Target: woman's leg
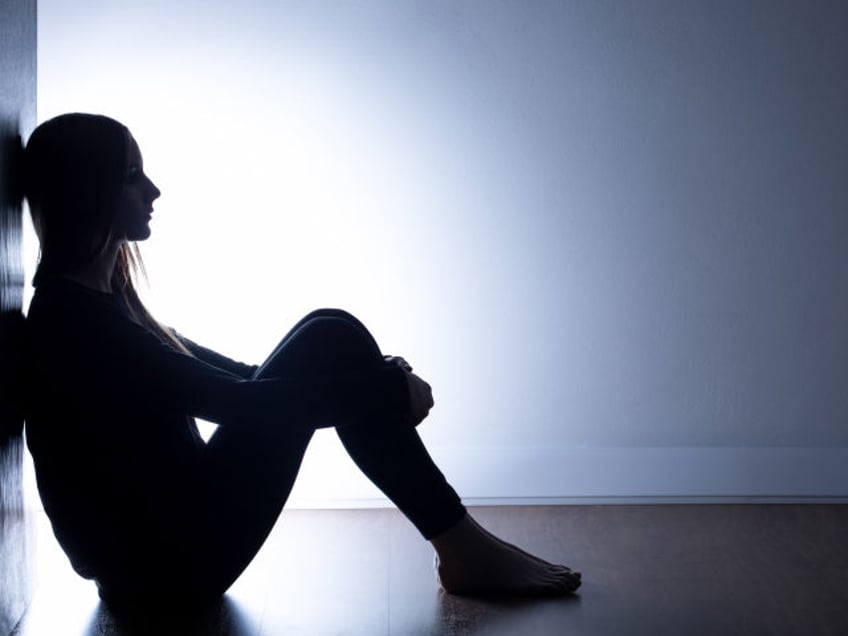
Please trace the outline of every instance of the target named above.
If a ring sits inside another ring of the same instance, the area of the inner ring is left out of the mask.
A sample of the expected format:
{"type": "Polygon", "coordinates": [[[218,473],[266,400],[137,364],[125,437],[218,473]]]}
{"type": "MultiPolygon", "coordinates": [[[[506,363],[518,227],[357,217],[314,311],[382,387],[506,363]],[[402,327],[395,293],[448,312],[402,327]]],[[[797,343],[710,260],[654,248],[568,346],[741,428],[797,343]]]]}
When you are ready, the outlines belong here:
{"type": "MultiPolygon", "coordinates": [[[[429,455],[414,428],[388,417],[381,421],[363,422],[357,414],[337,424],[336,431],[357,466],[386,494],[435,547],[440,559],[439,571],[443,586],[450,592],[487,592],[533,594],[558,594],[572,591],[579,586],[579,574],[535,557],[491,535],[469,517],[459,499],[429,455]]],[[[214,483],[211,491],[221,498],[208,509],[217,511],[212,535],[222,557],[218,567],[204,575],[204,580],[213,581],[215,593],[223,593],[253,558],[271,530],[291,490],[312,432],[272,432],[266,437],[243,434],[235,427],[220,427],[208,445],[214,483]]],[[[288,334],[257,372],[257,377],[270,377],[294,374],[367,372],[386,363],[373,337],[357,319],[341,310],[320,310],[307,315],[288,334]]]]}
{"type": "MultiPolygon", "coordinates": [[[[209,474],[206,529],[199,532],[200,551],[207,556],[198,569],[205,586],[213,596],[226,590],[255,556],[277,519],[291,490],[311,435],[311,431],[284,430],[245,434],[244,429],[222,426],[217,429],[207,445],[208,470],[209,474]]],[[[465,514],[465,509],[428,454],[414,428],[390,421],[364,422],[357,415],[335,426],[340,438],[356,464],[407,516],[427,539],[456,524],[465,514]]],[[[289,375],[365,372],[386,364],[372,336],[356,318],[341,310],[319,310],[306,316],[284,338],[257,372],[257,379],[289,375]]]]}
{"type": "MultiPolygon", "coordinates": [[[[433,545],[438,555],[440,580],[446,591],[460,593],[490,593],[532,595],[558,595],[572,592],[580,586],[580,573],[538,558],[492,535],[473,520],[430,457],[415,429],[387,418],[377,422],[360,423],[355,421],[336,425],[337,433],[356,464],[398,507],[433,545]]],[[[352,360],[363,367],[383,363],[383,357],[374,339],[361,322],[346,312],[326,310],[311,317],[322,319],[317,323],[307,320],[309,335],[298,342],[308,351],[330,350],[336,353],[335,362],[322,361],[318,365],[324,369],[335,364],[348,370],[352,360]]]]}

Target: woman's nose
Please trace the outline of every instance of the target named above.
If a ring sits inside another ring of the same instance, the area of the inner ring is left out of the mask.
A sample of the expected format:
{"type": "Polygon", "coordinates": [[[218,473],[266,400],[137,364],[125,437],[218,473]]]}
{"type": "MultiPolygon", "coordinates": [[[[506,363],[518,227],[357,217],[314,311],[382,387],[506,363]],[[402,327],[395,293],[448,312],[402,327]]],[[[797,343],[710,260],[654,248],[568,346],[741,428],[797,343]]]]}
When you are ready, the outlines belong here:
{"type": "Polygon", "coordinates": [[[152,181],[153,180],[148,179],[148,188],[149,196],[151,201],[157,199],[161,195],[161,191],[158,188],[152,181]]]}

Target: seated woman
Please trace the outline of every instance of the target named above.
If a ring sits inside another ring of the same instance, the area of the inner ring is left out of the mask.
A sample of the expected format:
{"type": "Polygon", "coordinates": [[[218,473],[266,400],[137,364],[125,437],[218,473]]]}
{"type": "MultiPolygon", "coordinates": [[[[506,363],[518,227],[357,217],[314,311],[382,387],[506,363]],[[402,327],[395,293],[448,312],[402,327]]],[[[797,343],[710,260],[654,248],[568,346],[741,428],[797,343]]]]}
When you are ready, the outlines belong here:
{"type": "Polygon", "coordinates": [[[162,326],[146,310],[133,287],[133,276],[139,263],[136,243],[149,237],[153,203],[161,193],[144,172],[139,147],[125,126],[105,116],[67,113],[41,124],[24,149],[25,191],[40,244],[40,258],[34,281],[36,289],[27,317],[26,428],[41,497],[57,538],[79,575],[94,580],[105,602],[130,609],[152,601],[203,606],[221,597],[254,557],[282,511],[315,428],[333,426],[356,465],[390,498],[436,550],[440,583],[447,592],[470,594],[560,595],[573,592],[580,584],[580,573],[535,557],[491,535],[473,520],[428,454],[415,428],[434,406],[430,388],[401,357],[384,357],[370,333],[356,318],[341,310],[318,310],[301,319],[260,367],[239,363],[203,347],[162,326]],[[193,419],[196,415],[220,425],[206,444],[200,437],[193,419]]]}

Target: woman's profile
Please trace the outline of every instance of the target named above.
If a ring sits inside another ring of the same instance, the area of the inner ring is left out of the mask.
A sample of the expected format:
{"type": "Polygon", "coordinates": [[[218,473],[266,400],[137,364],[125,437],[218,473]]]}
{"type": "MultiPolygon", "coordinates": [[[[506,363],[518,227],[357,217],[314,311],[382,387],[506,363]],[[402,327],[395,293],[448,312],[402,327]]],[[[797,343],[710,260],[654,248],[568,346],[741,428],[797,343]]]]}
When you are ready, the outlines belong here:
{"type": "Polygon", "coordinates": [[[95,581],[101,597],[113,607],[135,608],[150,602],[200,606],[220,598],[254,557],[281,513],[315,428],[333,427],[356,465],[382,490],[435,549],[440,583],[447,592],[465,594],[566,595],[580,587],[580,574],[531,555],[493,536],[476,523],[428,454],[415,428],[434,406],[430,388],[402,358],[384,356],[366,327],[342,310],[317,310],[300,320],[259,367],[236,362],[199,345],[155,321],[139,299],[132,280],[140,261],[135,243],[149,237],[153,203],[161,193],[145,173],[139,148],[126,126],[105,116],[71,113],[44,122],[31,135],[24,154],[25,192],[40,245],[34,296],[27,315],[26,378],[26,430],[43,505],[59,542],[79,575],[95,581]],[[193,417],[202,417],[219,425],[207,443],[199,436],[193,417]]]}

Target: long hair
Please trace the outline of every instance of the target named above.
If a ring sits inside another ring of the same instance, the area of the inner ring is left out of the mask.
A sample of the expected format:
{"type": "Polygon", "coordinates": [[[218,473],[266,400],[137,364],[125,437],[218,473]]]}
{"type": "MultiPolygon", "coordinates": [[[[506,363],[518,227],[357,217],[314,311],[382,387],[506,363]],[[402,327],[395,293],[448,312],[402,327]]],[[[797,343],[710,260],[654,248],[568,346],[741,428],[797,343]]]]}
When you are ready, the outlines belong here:
{"type": "MultiPolygon", "coordinates": [[[[118,202],[128,172],[130,132],[123,124],[105,116],[71,112],[40,124],[31,135],[24,152],[24,191],[40,246],[40,256],[33,283],[36,287],[48,279],[68,274],[91,262],[114,240],[113,224],[118,202]]],[[[113,292],[119,295],[132,318],[181,351],[188,352],[173,333],[155,320],[140,300],[135,286],[139,273],[144,274],[143,262],[137,244],[124,242],[120,246],[111,282],[113,292]]]]}

